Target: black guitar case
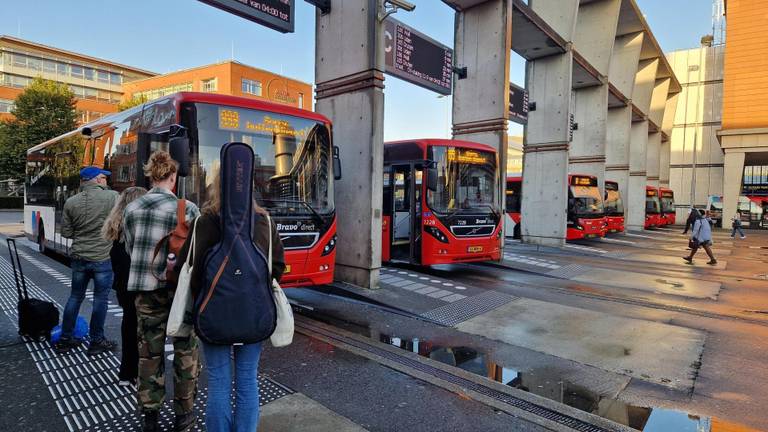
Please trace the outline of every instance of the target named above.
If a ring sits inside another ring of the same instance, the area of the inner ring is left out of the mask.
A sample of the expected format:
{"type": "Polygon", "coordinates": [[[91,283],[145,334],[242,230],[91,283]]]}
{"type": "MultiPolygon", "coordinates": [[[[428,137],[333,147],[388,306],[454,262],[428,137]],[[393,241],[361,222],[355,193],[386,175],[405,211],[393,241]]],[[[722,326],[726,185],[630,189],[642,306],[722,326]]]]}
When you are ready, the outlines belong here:
{"type": "Polygon", "coordinates": [[[198,335],[203,341],[213,344],[241,344],[255,343],[265,340],[273,333],[276,326],[276,310],[270,280],[267,258],[254,244],[252,230],[254,214],[253,209],[253,181],[254,155],[251,147],[242,143],[227,143],[221,150],[221,240],[208,252],[204,262],[205,283],[195,302],[195,327],[198,335]]]}

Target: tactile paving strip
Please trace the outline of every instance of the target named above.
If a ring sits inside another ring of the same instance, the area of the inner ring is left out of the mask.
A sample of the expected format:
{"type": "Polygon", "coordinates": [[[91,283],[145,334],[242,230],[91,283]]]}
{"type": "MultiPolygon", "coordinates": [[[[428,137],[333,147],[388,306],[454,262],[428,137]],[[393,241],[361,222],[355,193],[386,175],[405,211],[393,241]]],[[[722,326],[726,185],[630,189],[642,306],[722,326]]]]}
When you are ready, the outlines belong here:
{"type": "Polygon", "coordinates": [[[487,291],[487,292],[458,301],[432,310],[421,314],[421,316],[447,326],[451,327],[504,305],[519,298],[495,291],[487,291]]]}
{"type": "Polygon", "coordinates": [[[590,267],[582,265],[576,264],[571,264],[549,272],[547,274],[548,276],[557,278],[566,279],[571,279],[576,277],[589,271],[590,267]]]}

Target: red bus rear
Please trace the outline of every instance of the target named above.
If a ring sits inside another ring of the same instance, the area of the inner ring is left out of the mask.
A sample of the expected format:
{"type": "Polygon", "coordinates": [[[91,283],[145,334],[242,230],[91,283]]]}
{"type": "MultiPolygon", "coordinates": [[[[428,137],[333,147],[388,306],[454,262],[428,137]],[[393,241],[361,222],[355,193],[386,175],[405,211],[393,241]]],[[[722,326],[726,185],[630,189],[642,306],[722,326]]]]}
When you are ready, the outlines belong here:
{"type": "Polygon", "coordinates": [[[661,226],[661,205],[658,188],[651,186],[646,186],[646,207],[644,229],[661,226]]]}
{"type": "Polygon", "coordinates": [[[605,185],[604,204],[607,228],[607,232],[614,233],[624,232],[625,228],[625,222],[623,201],[619,190],[618,183],[614,181],[605,181],[605,185]]]}
{"type": "Polygon", "coordinates": [[[676,224],[675,223],[674,192],[670,189],[661,187],[659,189],[661,210],[660,217],[660,226],[676,224]]]}
{"type": "Polygon", "coordinates": [[[465,262],[499,260],[501,253],[501,223],[497,153],[492,147],[472,142],[438,139],[415,140],[384,143],[384,158],[382,244],[382,261],[396,261],[422,265],[432,265],[465,262]]]}

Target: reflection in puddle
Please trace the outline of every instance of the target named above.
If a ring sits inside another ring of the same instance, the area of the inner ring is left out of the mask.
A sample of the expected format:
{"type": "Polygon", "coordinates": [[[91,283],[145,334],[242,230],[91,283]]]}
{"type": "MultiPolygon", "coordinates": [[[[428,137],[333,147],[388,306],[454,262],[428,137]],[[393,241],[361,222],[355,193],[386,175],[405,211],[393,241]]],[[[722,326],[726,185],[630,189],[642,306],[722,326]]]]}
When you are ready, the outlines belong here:
{"type": "Polygon", "coordinates": [[[493,362],[487,355],[469,347],[447,347],[417,338],[407,339],[379,334],[380,341],[420,355],[473,373],[516,388],[553,400],[645,432],[721,432],[726,430],[715,426],[722,423],[706,417],[700,417],[677,411],[628,405],[618,400],[604,397],[581,386],[554,377],[545,370],[537,370],[522,372],[501,366],[493,362]]]}

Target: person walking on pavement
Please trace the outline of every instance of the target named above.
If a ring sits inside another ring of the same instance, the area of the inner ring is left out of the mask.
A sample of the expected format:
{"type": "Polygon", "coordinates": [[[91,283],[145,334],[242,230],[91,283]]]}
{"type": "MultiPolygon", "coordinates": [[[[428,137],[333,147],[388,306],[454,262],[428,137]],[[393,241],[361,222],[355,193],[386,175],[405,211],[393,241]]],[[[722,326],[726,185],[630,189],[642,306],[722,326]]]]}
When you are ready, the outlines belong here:
{"type": "Polygon", "coordinates": [[[687,234],[687,233],[698,217],[699,216],[699,212],[693,207],[691,207],[685,226],[683,233],[683,234],[687,234]]]}
{"type": "MultiPolygon", "coordinates": [[[[258,365],[261,352],[261,343],[233,345],[214,345],[202,341],[208,375],[208,396],[205,417],[206,431],[211,432],[255,432],[258,425],[259,413],[258,365]],[[233,374],[231,358],[234,358],[235,391],[236,397],[234,415],[231,400],[233,374]]],[[[190,283],[191,294],[195,296],[200,293],[205,282],[205,261],[209,251],[220,242],[222,234],[220,218],[221,208],[227,204],[222,202],[221,185],[221,172],[217,164],[211,171],[212,185],[208,191],[208,199],[203,208],[201,217],[196,221],[197,226],[192,254],[192,263],[193,267],[190,283]]],[[[279,281],[285,269],[284,250],[274,222],[270,225],[267,218],[267,212],[254,201],[253,205],[256,220],[252,235],[254,243],[265,257],[269,256],[270,234],[272,247],[272,277],[279,281]]],[[[181,263],[186,261],[192,239],[190,235],[180,252],[176,267],[181,268],[181,263]]]]}
{"type": "MultiPolygon", "coordinates": [[[[138,402],[143,415],[142,427],[144,431],[159,431],[159,412],[165,397],[165,354],[166,326],[173,299],[175,285],[155,276],[165,271],[168,251],[167,247],[159,249],[162,253],[155,259],[154,249],[177,225],[177,209],[182,206],[173,191],[176,185],[178,166],[167,151],[156,151],[150,156],[143,173],[151,180],[152,188],[144,195],[127,205],[123,217],[125,246],[131,262],[127,287],[127,291],[135,293],[138,328],[138,402]]],[[[199,368],[197,337],[193,334],[188,337],[173,337],[174,397],[175,431],[186,431],[195,424],[194,403],[199,368]]],[[[199,209],[191,202],[185,201],[184,219],[190,221],[199,216],[199,209]]]]}
{"type": "Polygon", "coordinates": [[[112,268],[114,275],[113,288],[116,292],[118,302],[123,310],[121,326],[121,361],[118,376],[119,386],[130,386],[136,384],[138,373],[138,359],[137,320],[135,304],[136,293],[127,291],[130,265],[130,257],[126,251],[123,236],[123,215],[126,205],[147,193],[146,189],[142,187],[129,187],[122,192],[102,228],[102,237],[112,242],[110,254],[112,268]]]}
{"type": "Polygon", "coordinates": [[[739,232],[741,240],[746,238],[742,228],[742,223],[741,219],[740,214],[737,213],[731,220],[732,222],[732,227],[731,238],[734,238],[737,231],[739,232]]]}
{"type": "Polygon", "coordinates": [[[706,263],[712,265],[716,265],[717,261],[711,250],[712,240],[712,235],[711,228],[712,222],[709,217],[703,214],[699,214],[699,216],[694,223],[691,235],[692,244],[691,255],[682,258],[689,263],[692,263],[693,257],[701,246],[705,251],[711,260],[706,263]]]}
{"type": "Polygon", "coordinates": [[[90,325],[90,342],[87,353],[92,356],[116,348],[116,343],[107,339],[104,334],[104,326],[107,312],[109,291],[112,285],[113,275],[110,259],[110,251],[111,243],[101,237],[100,230],[109,213],[113,207],[118,194],[107,187],[107,177],[111,173],[95,166],[89,166],[80,170],[81,184],[80,191],[65,202],[63,209],[61,235],[72,240],[70,251],[72,272],[71,293],[63,312],[61,338],[54,348],[57,353],[66,353],[80,343],[72,337],[75,323],[89,283],[93,280],[94,297],[90,325]]]}

